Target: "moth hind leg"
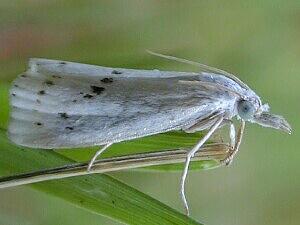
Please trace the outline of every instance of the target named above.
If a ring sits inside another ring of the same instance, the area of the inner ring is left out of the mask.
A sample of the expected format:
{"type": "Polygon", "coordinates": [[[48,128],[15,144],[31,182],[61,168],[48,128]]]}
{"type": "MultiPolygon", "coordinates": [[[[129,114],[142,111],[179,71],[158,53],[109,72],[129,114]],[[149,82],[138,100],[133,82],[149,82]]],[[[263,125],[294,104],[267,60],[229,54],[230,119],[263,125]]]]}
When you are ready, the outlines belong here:
{"type": "Polygon", "coordinates": [[[96,160],[106,149],[110,147],[113,143],[109,143],[107,144],[97,151],[93,157],[90,161],[88,165],[87,171],[90,172],[93,165],[96,160]]]}

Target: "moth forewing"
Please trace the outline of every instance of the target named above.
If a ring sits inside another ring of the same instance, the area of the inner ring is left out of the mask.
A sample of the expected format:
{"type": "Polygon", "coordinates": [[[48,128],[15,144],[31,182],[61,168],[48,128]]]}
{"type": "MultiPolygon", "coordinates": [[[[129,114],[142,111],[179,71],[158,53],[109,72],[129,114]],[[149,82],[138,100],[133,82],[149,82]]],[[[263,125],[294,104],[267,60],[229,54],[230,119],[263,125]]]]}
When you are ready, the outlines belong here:
{"type": "Polygon", "coordinates": [[[173,130],[185,129],[192,126],[217,112],[227,110],[228,104],[233,104],[235,96],[223,92],[219,93],[213,86],[206,85],[206,87],[187,85],[179,81],[189,81],[201,79],[201,74],[195,73],[159,71],[155,70],[142,70],[120,69],[51,60],[37,59],[31,59],[29,70],[16,79],[11,89],[11,102],[12,110],[9,131],[10,139],[17,144],[30,147],[50,149],[55,148],[69,148],[109,144],[173,130]]]}

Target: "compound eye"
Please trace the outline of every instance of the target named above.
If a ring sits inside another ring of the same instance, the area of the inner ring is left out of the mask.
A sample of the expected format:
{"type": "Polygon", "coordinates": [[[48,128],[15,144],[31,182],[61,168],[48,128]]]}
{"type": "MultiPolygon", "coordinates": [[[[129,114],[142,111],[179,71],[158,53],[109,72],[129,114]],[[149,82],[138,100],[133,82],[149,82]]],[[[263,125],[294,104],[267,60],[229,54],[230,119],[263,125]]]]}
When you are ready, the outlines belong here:
{"type": "Polygon", "coordinates": [[[244,120],[248,120],[252,118],[253,118],[253,116],[255,112],[255,108],[251,102],[243,100],[239,100],[237,108],[239,116],[244,120]]]}

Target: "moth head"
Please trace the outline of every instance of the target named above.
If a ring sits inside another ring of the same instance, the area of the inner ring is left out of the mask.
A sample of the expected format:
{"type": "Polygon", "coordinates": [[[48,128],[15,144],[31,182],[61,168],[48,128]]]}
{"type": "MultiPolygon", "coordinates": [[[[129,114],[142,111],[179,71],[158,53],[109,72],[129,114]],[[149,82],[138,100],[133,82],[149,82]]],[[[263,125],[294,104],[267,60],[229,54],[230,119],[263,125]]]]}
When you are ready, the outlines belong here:
{"type": "Polygon", "coordinates": [[[257,123],[262,126],[281,130],[290,134],[292,130],[290,125],[289,124],[282,116],[269,113],[269,108],[268,104],[266,104],[262,105],[259,99],[240,99],[237,103],[237,108],[238,116],[242,119],[250,122],[257,123]]]}

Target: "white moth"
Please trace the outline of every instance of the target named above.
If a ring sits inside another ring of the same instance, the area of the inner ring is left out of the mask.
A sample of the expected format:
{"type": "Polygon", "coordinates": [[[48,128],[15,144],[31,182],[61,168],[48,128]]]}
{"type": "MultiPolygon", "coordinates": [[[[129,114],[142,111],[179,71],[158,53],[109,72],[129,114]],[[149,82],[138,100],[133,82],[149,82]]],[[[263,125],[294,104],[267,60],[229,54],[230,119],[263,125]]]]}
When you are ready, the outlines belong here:
{"type": "Polygon", "coordinates": [[[221,70],[186,60],[160,54],[151,53],[161,57],[198,66],[201,71],[197,73],[150,70],[139,70],[96,66],[70,62],[44,59],[31,59],[29,63],[29,69],[15,80],[10,91],[12,108],[9,129],[9,137],[15,144],[36,148],[49,149],[68,148],[90,146],[105,146],[96,153],[88,167],[89,171],[95,159],[106,149],[114,143],[174,130],[182,130],[188,132],[207,130],[206,134],[187,154],[186,162],[181,181],[181,196],[187,212],[189,212],[184,190],[186,178],[190,161],[193,156],[217,129],[226,123],[230,123],[230,136],[232,148],[232,154],[225,159],[224,163],[229,164],[238,150],[242,137],[245,121],[257,123],[263,126],[282,130],[291,133],[291,127],[283,117],[267,113],[270,107],[262,104],[260,98],[245,84],[233,75],[221,70]],[[236,116],[241,122],[241,127],[236,135],[232,120],[236,116]]]}

